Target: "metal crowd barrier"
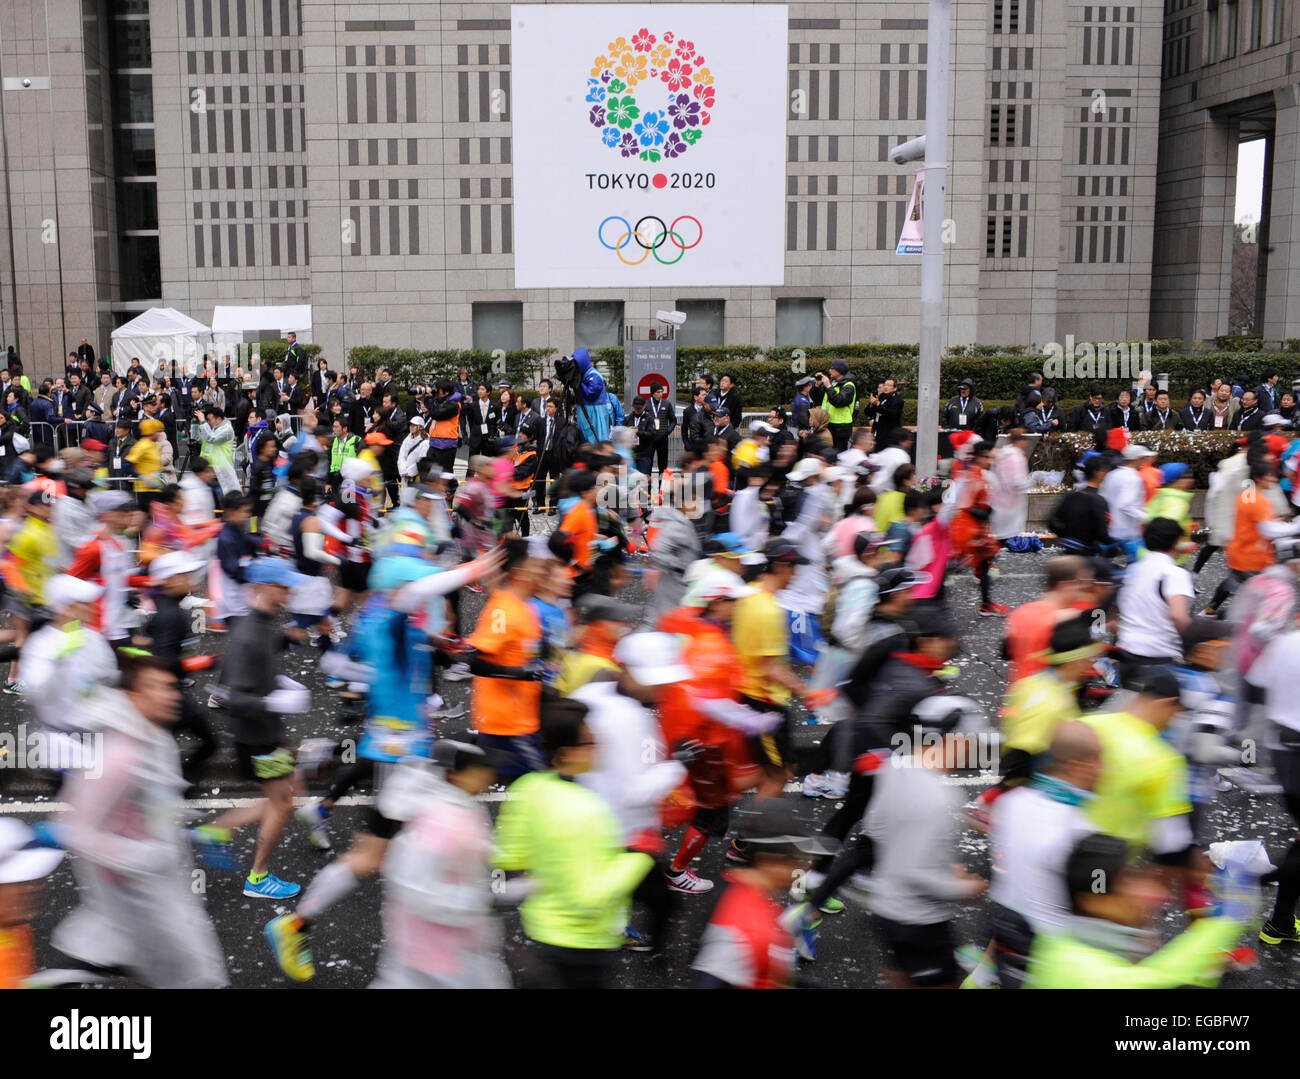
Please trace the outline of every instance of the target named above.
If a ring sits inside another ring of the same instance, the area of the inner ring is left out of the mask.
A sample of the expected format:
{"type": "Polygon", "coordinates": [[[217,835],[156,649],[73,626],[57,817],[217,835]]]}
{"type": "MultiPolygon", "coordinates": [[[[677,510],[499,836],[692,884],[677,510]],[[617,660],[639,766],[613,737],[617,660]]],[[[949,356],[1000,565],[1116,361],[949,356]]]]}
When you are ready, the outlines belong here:
{"type": "Polygon", "coordinates": [[[42,421],[29,421],[26,437],[32,446],[45,445],[56,446],[55,430],[52,424],[42,421]],[[45,432],[45,437],[41,437],[41,431],[45,432]]]}
{"type": "Polygon", "coordinates": [[[84,421],[66,421],[55,430],[55,449],[59,450],[73,446],[79,446],[83,436],[84,421]]]}

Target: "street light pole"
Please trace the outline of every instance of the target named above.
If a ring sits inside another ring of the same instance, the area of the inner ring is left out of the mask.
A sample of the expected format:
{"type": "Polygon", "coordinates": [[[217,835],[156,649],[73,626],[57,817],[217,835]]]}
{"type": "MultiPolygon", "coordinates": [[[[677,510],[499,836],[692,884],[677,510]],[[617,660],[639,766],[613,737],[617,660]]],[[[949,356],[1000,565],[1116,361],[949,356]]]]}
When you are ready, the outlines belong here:
{"type": "Polygon", "coordinates": [[[937,472],[940,368],[944,334],[944,300],[943,283],[944,263],[943,224],[945,219],[949,105],[950,37],[951,0],[929,0],[926,88],[926,122],[925,183],[923,199],[923,240],[918,381],[918,405],[916,455],[918,474],[924,478],[937,472]]]}

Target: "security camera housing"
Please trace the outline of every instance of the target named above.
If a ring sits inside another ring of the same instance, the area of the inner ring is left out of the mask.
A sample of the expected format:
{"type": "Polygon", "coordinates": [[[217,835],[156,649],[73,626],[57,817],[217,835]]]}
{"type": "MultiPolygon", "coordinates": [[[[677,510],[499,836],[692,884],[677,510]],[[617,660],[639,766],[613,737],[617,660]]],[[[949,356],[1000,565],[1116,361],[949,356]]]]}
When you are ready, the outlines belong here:
{"type": "Polygon", "coordinates": [[[925,157],[926,137],[922,135],[901,144],[891,149],[889,153],[890,160],[896,165],[900,165],[914,161],[922,161],[925,157]]]}
{"type": "Polygon", "coordinates": [[[666,324],[678,327],[682,326],[687,319],[687,314],[676,310],[670,311],[658,310],[655,317],[660,321],[666,324]]]}

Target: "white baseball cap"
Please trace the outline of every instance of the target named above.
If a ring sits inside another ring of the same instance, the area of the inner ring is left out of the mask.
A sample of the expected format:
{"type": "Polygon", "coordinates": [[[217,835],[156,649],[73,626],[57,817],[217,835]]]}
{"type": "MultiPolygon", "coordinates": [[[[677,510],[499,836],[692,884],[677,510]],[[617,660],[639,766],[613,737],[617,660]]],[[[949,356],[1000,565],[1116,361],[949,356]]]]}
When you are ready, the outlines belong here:
{"type": "Polygon", "coordinates": [[[715,599],[739,599],[756,593],[757,589],[746,584],[740,576],[728,570],[720,568],[712,568],[706,571],[693,589],[697,605],[702,606],[715,599]]]}
{"type": "Polygon", "coordinates": [[[693,677],[693,671],[682,661],[681,648],[675,635],[659,632],[638,632],[624,637],[614,649],[613,658],[626,669],[635,681],[644,686],[662,685],[687,680],[693,677]]]}
{"type": "Polygon", "coordinates": [[[34,832],[26,824],[14,817],[0,817],[0,884],[22,883],[42,879],[54,871],[64,856],[64,851],[40,846],[34,832]]]}
{"type": "Polygon", "coordinates": [[[821,474],[825,467],[825,463],[820,457],[808,456],[800,460],[790,474],[790,479],[795,482],[800,482],[821,474]]]}
{"type": "Polygon", "coordinates": [[[192,574],[203,568],[205,563],[186,551],[175,551],[163,555],[155,559],[150,565],[150,580],[157,583],[177,576],[192,574]]]}
{"type": "Polygon", "coordinates": [[[44,592],[46,602],[53,609],[63,609],[76,603],[94,603],[103,593],[105,588],[92,582],[65,574],[59,574],[47,581],[44,592]]]}

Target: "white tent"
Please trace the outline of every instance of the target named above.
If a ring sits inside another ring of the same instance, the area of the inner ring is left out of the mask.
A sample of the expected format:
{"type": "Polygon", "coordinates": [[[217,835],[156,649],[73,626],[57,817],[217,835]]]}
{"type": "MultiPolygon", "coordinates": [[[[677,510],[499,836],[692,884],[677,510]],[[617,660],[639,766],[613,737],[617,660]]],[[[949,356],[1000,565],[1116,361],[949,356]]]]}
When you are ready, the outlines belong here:
{"type": "Polygon", "coordinates": [[[132,359],[138,358],[151,377],[161,364],[165,374],[170,374],[172,361],[176,362],[178,371],[189,373],[194,371],[210,342],[211,330],[207,326],[172,308],[152,308],[111,332],[111,359],[114,372],[120,374],[126,373],[132,359]]]}
{"type": "Polygon", "coordinates": [[[295,332],[302,344],[311,344],[311,305],[285,305],[281,306],[215,306],[211,329],[220,347],[259,340],[283,338],[288,332],[295,332]]]}

